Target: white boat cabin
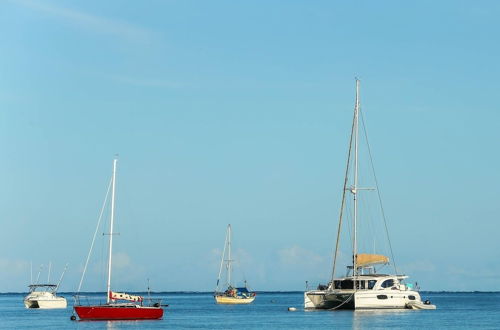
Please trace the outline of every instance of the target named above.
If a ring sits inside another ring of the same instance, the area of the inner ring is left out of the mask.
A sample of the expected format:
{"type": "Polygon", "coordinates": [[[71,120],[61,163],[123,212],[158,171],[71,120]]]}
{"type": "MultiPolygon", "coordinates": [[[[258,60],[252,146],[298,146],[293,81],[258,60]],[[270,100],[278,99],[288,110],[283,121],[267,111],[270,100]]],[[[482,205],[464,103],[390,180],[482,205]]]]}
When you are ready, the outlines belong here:
{"type": "Polygon", "coordinates": [[[413,285],[404,283],[404,279],[408,278],[408,276],[402,275],[368,274],[370,275],[358,275],[355,281],[352,275],[344,278],[335,279],[330,284],[330,290],[354,290],[354,285],[356,282],[356,290],[386,290],[388,289],[404,291],[409,290],[413,290],[413,285]]]}

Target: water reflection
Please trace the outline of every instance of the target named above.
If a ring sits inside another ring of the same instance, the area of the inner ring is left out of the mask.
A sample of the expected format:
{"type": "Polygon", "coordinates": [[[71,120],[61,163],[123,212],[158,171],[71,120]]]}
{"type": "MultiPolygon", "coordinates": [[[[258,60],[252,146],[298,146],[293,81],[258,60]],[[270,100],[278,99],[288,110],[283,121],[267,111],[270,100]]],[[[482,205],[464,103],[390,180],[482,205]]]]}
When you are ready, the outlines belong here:
{"type": "Polygon", "coordinates": [[[146,329],[151,327],[151,322],[160,322],[163,320],[158,320],[78,320],[77,323],[78,324],[77,328],[88,329],[103,329],[101,328],[110,329],[122,329],[127,328],[140,329],[144,328],[146,329]]]}
{"type": "Polygon", "coordinates": [[[396,325],[398,324],[397,320],[402,316],[412,313],[412,310],[406,309],[375,309],[371,310],[356,310],[352,311],[353,315],[352,329],[365,329],[369,327],[380,327],[387,326],[387,320],[396,320],[396,325]]]}
{"type": "Polygon", "coordinates": [[[106,321],[106,329],[117,329],[124,328],[124,326],[128,327],[139,328],[142,326],[139,323],[142,321],[132,320],[128,321],[121,320],[117,320],[115,321],[106,321]]]}

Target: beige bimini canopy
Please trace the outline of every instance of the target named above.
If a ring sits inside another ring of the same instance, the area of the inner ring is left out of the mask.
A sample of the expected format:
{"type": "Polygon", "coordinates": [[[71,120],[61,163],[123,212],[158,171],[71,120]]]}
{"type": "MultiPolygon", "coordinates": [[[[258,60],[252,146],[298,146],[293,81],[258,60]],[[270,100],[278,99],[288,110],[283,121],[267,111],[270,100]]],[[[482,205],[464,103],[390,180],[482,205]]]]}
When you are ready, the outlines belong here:
{"type": "Polygon", "coordinates": [[[362,267],[379,264],[385,264],[389,263],[389,258],[383,255],[371,254],[358,254],[356,259],[357,263],[356,261],[358,267],[362,267]]]}

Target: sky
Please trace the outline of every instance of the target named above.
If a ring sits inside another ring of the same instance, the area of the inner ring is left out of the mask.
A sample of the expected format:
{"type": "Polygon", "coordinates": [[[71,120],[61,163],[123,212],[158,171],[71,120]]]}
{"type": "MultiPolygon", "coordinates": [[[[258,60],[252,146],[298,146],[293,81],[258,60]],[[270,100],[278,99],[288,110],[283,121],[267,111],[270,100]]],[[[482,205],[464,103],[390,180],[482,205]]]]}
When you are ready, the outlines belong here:
{"type": "MultiPolygon", "coordinates": [[[[76,291],[111,174],[113,156],[119,154],[117,184],[113,287],[117,290],[145,291],[148,278],[154,291],[212,291],[215,287],[227,223],[232,223],[236,279],[256,290],[303,290],[306,284],[326,283],[330,276],[355,93],[355,77],[361,78],[361,104],[397,267],[424,290],[479,291],[500,290],[500,252],[498,240],[500,206],[499,133],[500,109],[496,94],[500,89],[499,3],[495,1],[235,1],[58,1],[21,0],[0,2],[0,292],[24,292],[30,282],[30,263],[35,277],[41,263],[45,265],[40,278],[47,276],[47,263],[52,262],[52,280],[57,280],[65,264],[69,264],[60,291],[76,291]]],[[[106,247],[101,229],[82,290],[93,291],[104,289],[102,270],[106,247]]],[[[345,261],[350,252],[345,245],[341,253],[345,261]]]]}

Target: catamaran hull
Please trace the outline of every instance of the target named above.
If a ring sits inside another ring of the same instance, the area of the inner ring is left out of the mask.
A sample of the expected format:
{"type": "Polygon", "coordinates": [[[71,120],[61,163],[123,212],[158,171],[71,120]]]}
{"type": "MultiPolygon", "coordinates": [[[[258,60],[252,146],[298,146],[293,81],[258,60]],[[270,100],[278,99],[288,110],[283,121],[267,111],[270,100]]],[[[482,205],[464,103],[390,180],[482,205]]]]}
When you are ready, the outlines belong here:
{"type": "Polygon", "coordinates": [[[324,310],[333,309],[355,309],[354,300],[353,294],[345,294],[332,297],[330,296],[328,300],[325,291],[316,290],[318,291],[311,291],[304,293],[304,303],[305,309],[326,309],[324,310]]]}
{"type": "Polygon", "coordinates": [[[410,303],[416,301],[421,302],[419,292],[407,290],[403,291],[397,290],[353,291],[326,292],[326,291],[317,290],[313,291],[305,292],[304,297],[304,304],[306,309],[350,309],[354,310],[371,309],[407,309],[410,303]]]}
{"type": "Polygon", "coordinates": [[[67,308],[67,302],[65,298],[61,297],[58,297],[52,300],[43,300],[39,299],[39,300],[26,299],[24,300],[24,304],[26,308],[52,309],[62,309],[67,308]]]}
{"type": "Polygon", "coordinates": [[[355,297],[355,309],[403,309],[407,308],[407,304],[413,301],[421,301],[419,293],[415,291],[385,290],[381,291],[366,291],[356,292],[355,297]],[[414,299],[410,299],[411,296],[414,299]]]}
{"type": "Polygon", "coordinates": [[[75,306],[74,309],[78,316],[82,320],[139,320],[160,319],[163,315],[163,309],[159,307],[145,307],[141,306],[121,307],[108,306],[102,305],[104,306],[75,306]]]}
{"type": "Polygon", "coordinates": [[[230,297],[222,296],[215,296],[216,303],[219,304],[248,304],[252,303],[255,299],[255,297],[243,298],[230,297]]]}

